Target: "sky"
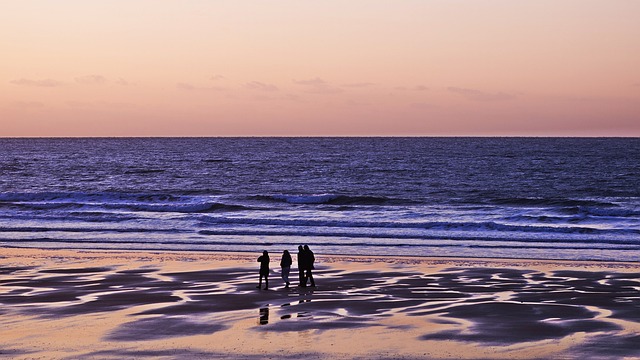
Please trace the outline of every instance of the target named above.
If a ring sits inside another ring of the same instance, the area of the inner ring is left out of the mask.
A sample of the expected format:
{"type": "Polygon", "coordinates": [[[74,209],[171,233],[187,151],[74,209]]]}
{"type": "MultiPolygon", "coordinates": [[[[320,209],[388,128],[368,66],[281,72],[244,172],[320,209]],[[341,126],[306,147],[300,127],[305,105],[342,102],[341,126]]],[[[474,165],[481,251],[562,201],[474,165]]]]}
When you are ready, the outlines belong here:
{"type": "Polygon", "coordinates": [[[47,136],[640,136],[640,0],[331,0],[229,0],[108,0],[0,0],[0,137],[47,136]]]}

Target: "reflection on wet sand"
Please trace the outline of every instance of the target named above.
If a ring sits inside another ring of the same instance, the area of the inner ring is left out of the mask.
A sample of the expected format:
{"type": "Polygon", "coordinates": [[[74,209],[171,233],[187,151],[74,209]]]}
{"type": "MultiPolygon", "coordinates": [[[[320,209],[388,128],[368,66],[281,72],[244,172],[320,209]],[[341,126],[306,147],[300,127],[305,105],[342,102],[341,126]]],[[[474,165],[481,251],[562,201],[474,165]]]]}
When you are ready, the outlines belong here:
{"type": "Polygon", "coordinates": [[[259,319],[258,323],[261,325],[267,325],[269,322],[269,307],[263,307],[265,308],[260,308],[259,313],[259,319]]]}
{"type": "MultiPolygon", "coordinates": [[[[322,286],[312,289],[275,287],[275,291],[255,292],[254,270],[242,267],[168,271],[161,267],[81,266],[77,267],[3,266],[0,270],[1,355],[28,355],[32,350],[26,336],[19,333],[32,326],[35,334],[46,337],[50,331],[71,331],[71,325],[82,319],[110,319],[96,340],[95,351],[82,347],[67,355],[74,357],[139,357],[147,346],[164,348],[167,339],[201,347],[204,355],[220,355],[246,344],[247,332],[259,332],[272,341],[272,335],[292,332],[335,343],[335,350],[314,349],[318,357],[331,357],[331,351],[350,351],[349,343],[366,341],[368,348],[356,351],[379,351],[382,346],[392,355],[448,357],[474,357],[462,352],[474,347],[478,357],[559,357],[589,355],[596,357],[640,357],[640,271],[631,265],[631,271],[564,269],[538,269],[518,267],[455,266],[433,270],[411,266],[396,267],[373,264],[354,270],[337,264],[317,269],[316,276],[322,279],[322,286]],[[126,344],[127,352],[117,352],[118,343],[126,344]],[[48,324],[46,333],[37,328],[42,323],[48,324]],[[137,354],[131,347],[141,349],[137,354]]],[[[247,355],[257,353],[259,349],[246,348],[247,355]]],[[[277,344],[270,351],[278,352],[277,344]]]]}

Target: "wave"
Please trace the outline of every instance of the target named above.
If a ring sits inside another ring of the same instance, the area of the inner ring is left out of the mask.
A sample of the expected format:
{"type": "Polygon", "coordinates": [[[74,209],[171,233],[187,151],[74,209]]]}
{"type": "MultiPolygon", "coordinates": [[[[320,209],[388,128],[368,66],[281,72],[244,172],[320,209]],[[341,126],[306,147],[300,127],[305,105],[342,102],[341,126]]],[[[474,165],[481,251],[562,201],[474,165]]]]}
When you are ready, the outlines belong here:
{"type": "Polygon", "coordinates": [[[246,206],[229,204],[203,202],[205,203],[170,204],[172,205],[162,204],[131,204],[103,205],[107,208],[116,209],[126,209],[134,211],[157,212],[193,213],[223,212],[226,211],[237,211],[250,210],[251,208],[246,206]]]}
{"type": "MultiPolygon", "coordinates": [[[[95,209],[123,210],[145,212],[156,212],[163,213],[167,212],[186,213],[201,213],[233,211],[256,210],[248,206],[218,203],[213,202],[164,204],[142,203],[117,203],[93,204],[58,202],[33,202],[31,203],[14,203],[6,206],[23,210],[64,210],[95,209]]],[[[81,212],[73,212],[76,214],[81,214],[81,212]]]]}
{"type": "MultiPolygon", "coordinates": [[[[73,226],[0,226],[0,233],[43,233],[47,232],[92,233],[127,233],[150,234],[156,233],[171,234],[196,234],[210,236],[277,236],[300,237],[336,237],[346,239],[355,238],[398,239],[411,239],[484,240],[502,240],[518,242],[529,241],[537,242],[580,243],[640,244],[639,230],[601,231],[596,230],[587,234],[596,236],[581,236],[577,238],[554,237],[552,233],[544,233],[541,237],[538,231],[532,231],[526,227],[517,227],[522,235],[514,236],[513,232],[495,232],[483,231],[482,225],[476,226],[457,227],[456,231],[440,231],[443,227],[435,226],[422,232],[382,231],[373,227],[357,231],[347,228],[324,228],[320,227],[265,229],[202,229],[198,230],[192,229],[147,227],[117,227],[73,226]],[[631,237],[624,237],[619,235],[635,235],[631,237]],[[535,237],[525,237],[529,234],[535,237]]],[[[584,235],[584,232],[562,231],[554,234],[577,234],[584,235]]],[[[139,240],[143,242],[147,240],[139,240]]]]}
{"type": "MultiPolygon", "coordinates": [[[[590,244],[584,246],[592,249],[593,245],[604,244],[612,244],[634,246],[640,248],[640,239],[590,238],[582,238],[579,240],[569,240],[565,238],[547,238],[505,237],[504,234],[479,234],[477,233],[465,235],[455,234],[437,234],[433,233],[423,234],[379,233],[381,232],[369,233],[357,233],[345,231],[316,231],[312,230],[308,231],[286,230],[199,230],[198,234],[210,236],[248,236],[271,237],[305,237],[356,239],[368,238],[373,239],[404,240],[442,240],[465,241],[501,241],[513,243],[541,243],[572,244],[590,244]]],[[[399,246],[403,244],[384,243],[389,246],[399,246]]],[[[342,244],[347,244],[351,242],[345,240],[342,244]]]]}
{"type": "MultiPolygon", "coordinates": [[[[155,240],[143,242],[133,241],[129,239],[58,239],[43,237],[26,240],[12,240],[0,239],[4,247],[30,247],[40,243],[53,243],[57,249],[72,248],[83,248],[79,245],[85,244],[96,250],[121,249],[125,245],[127,250],[142,250],[197,251],[210,249],[216,251],[234,249],[239,249],[245,247],[254,248],[258,244],[241,241],[199,241],[189,240],[185,241],[167,240],[155,240]],[[171,246],[159,249],[158,245],[171,246]],[[65,244],[74,244],[77,246],[70,246],[65,244]]],[[[537,249],[560,250],[584,250],[587,246],[576,246],[581,244],[537,243],[505,244],[496,244],[489,242],[459,242],[437,243],[430,242],[416,243],[402,243],[394,244],[359,241],[347,243],[339,242],[316,241],[305,239],[306,244],[316,249],[335,247],[340,249],[351,248],[363,249],[380,248],[428,248],[432,249],[453,247],[462,248],[479,249],[483,248],[490,249],[537,249]]],[[[588,246],[588,249],[597,250],[640,250],[640,246],[631,246],[603,243],[588,246]]],[[[291,241],[263,241],[259,245],[284,248],[298,244],[297,240],[291,241]]]]}
{"type": "Polygon", "coordinates": [[[36,202],[22,203],[18,202],[14,203],[4,202],[6,203],[0,203],[1,206],[7,208],[11,208],[23,210],[52,210],[75,209],[79,209],[87,206],[87,204],[84,204],[72,202],[36,202]]]}
{"type": "Polygon", "coordinates": [[[519,222],[534,223],[554,224],[579,223],[584,221],[588,218],[585,216],[564,216],[542,215],[531,215],[517,214],[515,215],[507,216],[502,219],[509,221],[519,222]]]}
{"type": "Polygon", "coordinates": [[[87,211],[73,211],[66,213],[48,213],[24,215],[20,214],[0,214],[0,219],[12,221],[20,220],[40,223],[54,221],[74,222],[77,221],[99,223],[114,223],[131,221],[140,219],[140,217],[130,214],[122,214],[105,212],[87,211]]]}
{"type": "Polygon", "coordinates": [[[384,196],[329,194],[311,194],[307,195],[285,194],[256,195],[247,197],[239,194],[233,195],[227,194],[226,198],[236,203],[229,204],[219,202],[220,197],[225,195],[217,190],[192,190],[184,189],[179,191],[140,193],[114,192],[85,193],[81,192],[14,192],[0,193],[0,206],[29,206],[42,209],[52,209],[77,206],[124,205],[138,205],[152,211],[157,208],[160,212],[171,211],[171,206],[175,206],[177,212],[194,212],[212,210],[264,210],[265,208],[253,208],[244,204],[249,200],[272,203],[299,205],[333,205],[346,207],[353,206],[391,206],[438,205],[461,209],[483,209],[488,210],[521,206],[525,207],[548,208],[550,213],[574,215],[626,217],[640,216],[640,205],[627,207],[611,202],[592,200],[558,199],[552,198],[509,198],[488,200],[484,198],[476,199],[476,202],[465,202],[461,204],[454,200],[449,203],[435,202],[424,199],[414,198],[410,199],[384,196]]]}
{"type": "Polygon", "coordinates": [[[355,196],[332,194],[300,195],[277,194],[273,195],[257,195],[253,197],[253,199],[265,201],[271,201],[292,204],[316,204],[339,205],[395,205],[408,204],[414,202],[408,200],[391,198],[382,196],[355,196]]]}
{"type": "Polygon", "coordinates": [[[579,206],[571,208],[567,209],[564,209],[565,212],[571,214],[577,214],[585,216],[600,217],[616,217],[620,218],[631,217],[635,217],[640,216],[640,210],[620,207],[614,208],[602,208],[590,206],[579,206]]]}
{"type": "Polygon", "coordinates": [[[155,212],[198,213],[233,211],[256,210],[258,209],[243,205],[222,203],[213,201],[207,196],[180,195],[170,194],[140,194],[118,193],[68,193],[47,192],[43,193],[0,193],[0,207],[18,208],[25,210],[39,210],[92,209],[102,209],[155,212]]]}
{"type": "Polygon", "coordinates": [[[480,203],[487,203],[495,205],[524,206],[541,207],[553,207],[557,208],[564,207],[583,207],[587,206],[594,207],[616,207],[619,205],[609,202],[587,199],[552,198],[523,198],[515,197],[513,198],[498,198],[486,200],[482,199],[478,199],[480,203]]]}
{"type": "Polygon", "coordinates": [[[579,209],[577,208],[570,211],[566,209],[562,210],[560,216],[550,214],[538,215],[516,214],[503,217],[502,219],[508,221],[535,223],[572,224],[591,221],[606,222],[610,219],[613,225],[617,221],[625,219],[632,220],[640,216],[640,211],[629,209],[599,209],[595,208],[585,209],[579,209]]]}
{"type": "Polygon", "coordinates": [[[136,201],[159,202],[163,202],[182,201],[185,197],[180,195],[157,193],[130,193],[108,192],[91,193],[75,192],[26,192],[22,193],[18,192],[8,192],[6,193],[0,193],[0,202],[11,202],[15,203],[22,202],[50,202],[75,203],[93,203],[97,204],[106,203],[136,201]]]}
{"type": "Polygon", "coordinates": [[[265,218],[259,219],[251,218],[202,217],[202,226],[217,225],[254,225],[300,227],[352,228],[382,228],[405,229],[444,230],[484,231],[521,232],[544,233],[585,234],[640,234],[640,229],[604,229],[582,226],[554,226],[532,225],[501,224],[493,221],[475,222],[448,222],[444,221],[426,222],[368,221],[317,220],[309,219],[300,220],[296,219],[285,219],[265,218]]]}
{"type": "Polygon", "coordinates": [[[0,229],[0,233],[11,232],[27,233],[50,232],[92,233],[98,232],[111,233],[167,233],[174,234],[191,232],[192,231],[172,228],[127,228],[123,227],[115,228],[85,227],[55,227],[33,226],[20,226],[12,227],[2,226],[0,229]]]}

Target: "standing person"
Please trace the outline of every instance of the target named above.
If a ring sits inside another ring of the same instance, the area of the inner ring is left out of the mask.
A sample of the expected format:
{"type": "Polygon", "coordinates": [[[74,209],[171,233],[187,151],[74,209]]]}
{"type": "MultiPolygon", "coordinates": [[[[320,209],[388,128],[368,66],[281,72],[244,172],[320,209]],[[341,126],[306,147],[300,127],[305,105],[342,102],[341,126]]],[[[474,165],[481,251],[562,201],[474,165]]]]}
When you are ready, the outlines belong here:
{"type": "Polygon", "coordinates": [[[305,279],[305,286],[307,281],[310,281],[310,285],[311,287],[315,287],[315,282],[313,278],[312,271],[314,268],[315,257],[313,252],[309,249],[308,245],[304,245],[305,263],[306,267],[305,268],[306,272],[305,279]]]}
{"type": "Polygon", "coordinates": [[[281,276],[286,285],[285,284],[285,288],[289,288],[290,283],[289,282],[289,276],[290,270],[292,263],[292,258],[288,251],[289,250],[284,250],[283,253],[280,263],[281,269],[281,276]]]}
{"type": "Polygon", "coordinates": [[[260,262],[260,268],[259,275],[260,273],[259,285],[255,288],[261,288],[262,283],[262,279],[264,276],[265,281],[265,285],[264,289],[267,290],[268,288],[269,263],[270,261],[269,256],[267,250],[263,251],[263,255],[259,257],[257,261],[260,262]]]}
{"type": "Polygon", "coordinates": [[[297,260],[298,264],[299,276],[299,287],[306,287],[305,268],[305,252],[302,245],[299,245],[298,248],[297,260]]]}

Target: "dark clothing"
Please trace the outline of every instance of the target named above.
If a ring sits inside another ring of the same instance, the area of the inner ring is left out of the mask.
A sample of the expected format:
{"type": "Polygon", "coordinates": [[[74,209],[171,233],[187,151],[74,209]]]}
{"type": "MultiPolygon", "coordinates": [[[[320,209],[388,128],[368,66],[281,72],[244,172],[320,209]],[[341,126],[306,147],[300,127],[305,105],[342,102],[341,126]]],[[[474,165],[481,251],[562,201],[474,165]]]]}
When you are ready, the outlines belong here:
{"type": "Polygon", "coordinates": [[[263,255],[258,258],[258,262],[260,262],[260,272],[259,272],[261,276],[268,276],[269,272],[269,264],[270,260],[268,255],[263,255]]]}
{"type": "Polygon", "coordinates": [[[290,267],[292,264],[292,259],[291,255],[287,253],[286,255],[283,255],[281,260],[280,265],[282,267],[290,267]]]}
{"type": "Polygon", "coordinates": [[[292,258],[288,251],[286,249],[283,253],[280,263],[281,269],[281,276],[283,280],[285,283],[285,287],[288,288],[290,284],[289,279],[289,275],[292,263],[292,258]]]}
{"type": "Polygon", "coordinates": [[[315,259],[314,253],[310,250],[305,250],[305,270],[308,270],[315,269],[314,265],[315,259]]]}
{"type": "Polygon", "coordinates": [[[313,276],[312,271],[315,267],[314,268],[315,257],[313,252],[305,245],[302,252],[303,260],[303,269],[305,273],[304,276],[304,283],[305,285],[308,281],[312,287],[315,287],[315,282],[313,276]]]}
{"type": "Polygon", "coordinates": [[[307,249],[304,249],[298,253],[298,262],[299,268],[304,269],[302,270],[314,269],[314,267],[313,262],[314,264],[315,259],[314,255],[312,251],[307,249]]]}
{"type": "Polygon", "coordinates": [[[305,287],[306,285],[306,279],[304,271],[305,257],[305,253],[301,245],[298,247],[297,262],[298,262],[299,280],[300,286],[305,287]]]}
{"type": "Polygon", "coordinates": [[[264,251],[262,256],[259,257],[257,261],[260,262],[260,268],[259,272],[260,276],[259,281],[257,288],[261,288],[262,280],[263,276],[265,280],[265,290],[268,289],[269,262],[270,262],[269,256],[267,251],[264,251]]]}
{"type": "Polygon", "coordinates": [[[304,250],[300,247],[298,252],[297,255],[298,268],[302,269],[304,267],[305,261],[305,254],[304,250]]]}
{"type": "Polygon", "coordinates": [[[315,282],[313,276],[312,271],[313,270],[310,269],[306,270],[305,279],[305,285],[307,281],[309,281],[311,287],[315,287],[315,282]]]}

